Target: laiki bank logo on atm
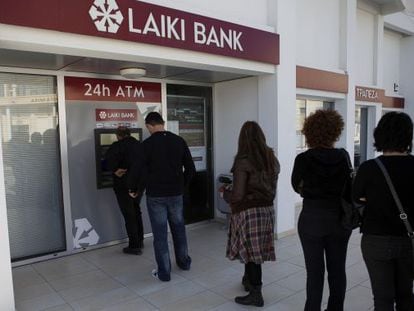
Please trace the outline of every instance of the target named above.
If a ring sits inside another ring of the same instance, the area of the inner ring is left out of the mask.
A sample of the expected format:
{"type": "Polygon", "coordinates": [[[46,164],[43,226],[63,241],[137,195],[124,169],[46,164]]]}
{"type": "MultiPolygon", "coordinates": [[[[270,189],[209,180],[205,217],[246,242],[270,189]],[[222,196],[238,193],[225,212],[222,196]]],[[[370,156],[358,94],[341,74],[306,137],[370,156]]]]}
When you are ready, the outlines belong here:
{"type": "Polygon", "coordinates": [[[137,110],[135,109],[96,109],[95,111],[96,121],[102,122],[119,121],[137,121],[137,110]]]}
{"type": "Polygon", "coordinates": [[[97,30],[102,32],[117,33],[118,30],[124,18],[115,0],[95,0],[89,11],[90,16],[94,22],[97,30]]]}

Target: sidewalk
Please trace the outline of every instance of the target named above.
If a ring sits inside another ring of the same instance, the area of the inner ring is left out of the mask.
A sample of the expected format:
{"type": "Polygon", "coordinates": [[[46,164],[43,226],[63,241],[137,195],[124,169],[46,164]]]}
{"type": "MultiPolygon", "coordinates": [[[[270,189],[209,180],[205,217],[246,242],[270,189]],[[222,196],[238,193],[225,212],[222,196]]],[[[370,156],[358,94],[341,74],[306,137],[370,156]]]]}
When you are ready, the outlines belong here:
{"type": "MultiPolygon", "coordinates": [[[[140,311],[159,310],[214,310],[218,311],[257,310],[302,311],[304,306],[306,279],[302,251],[297,235],[291,236],[276,241],[277,249],[277,262],[263,264],[263,292],[265,303],[264,308],[246,308],[233,303],[234,296],[245,294],[240,284],[244,266],[237,262],[231,262],[225,258],[226,233],[222,228],[222,224],[211,222],[188,229],[189,248],[193,263],[191,271],[180,271],[174,264],[171,281],[166,283],[158,281],[151,276],[151,270],[155,267],[154,262],[151,238],[145,239],[145,248],[142,256],[127,255],[122,253],[123,244],[13,269],[16,305],[18,311],[31,310],[65,311],[74,310],[140,311]]],[[[349,245],[347,267],[348,282],[345,311],[363,311],[372,309],[371,291],[367,273],[360,251],[360,236],[355,230],[349,245]]],[[[328,290],[326,282],[324,298],[326,304],[328,290]]]]}

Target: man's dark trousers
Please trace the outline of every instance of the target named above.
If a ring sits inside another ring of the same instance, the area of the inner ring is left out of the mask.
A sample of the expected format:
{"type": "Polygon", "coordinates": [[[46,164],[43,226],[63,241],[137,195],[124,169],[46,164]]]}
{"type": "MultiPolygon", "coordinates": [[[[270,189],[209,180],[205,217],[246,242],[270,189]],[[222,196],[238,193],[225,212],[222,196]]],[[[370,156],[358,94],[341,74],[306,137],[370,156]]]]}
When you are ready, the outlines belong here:
{"type": "Polygon", "coordinates": [[[126,229],[129,240],[129,248],[143,248],[143,226],[140,205],[139,207],[140,198],[136,198],[134,199],[130,197],[127,188],[114,188],[119,207],[124,218],[125,222],[126,229]]]}

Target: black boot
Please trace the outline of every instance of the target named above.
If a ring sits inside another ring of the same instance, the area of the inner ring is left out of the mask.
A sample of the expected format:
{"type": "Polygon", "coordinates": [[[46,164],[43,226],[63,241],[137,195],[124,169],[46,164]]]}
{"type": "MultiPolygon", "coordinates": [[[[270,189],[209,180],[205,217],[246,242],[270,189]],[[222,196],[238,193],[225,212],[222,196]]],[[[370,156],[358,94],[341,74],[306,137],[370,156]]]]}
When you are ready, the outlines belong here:
{"type": "Polygon", "coordinates": [[[251,290],[251,284],[249,280],[247,275],[244,275],[242,279],[242,286],[243,286],[245,291],[248,292],[251,290]]]}
{"type": "Polygon", "coordinates": [[[259,307],[263,307],[264,303],[263,298],[261,291],[261,286],[251,286],[251,290],[249,294],[245,296],[240,296],[235,298],[235,302],[239,304],[246,305],[250,305],[259,307]]]}
{"type": "Polygon", "coordinates": [[[127,254],[140,255],[142,254],[142,250],[139,248],[124,247],[123,250],[124,253],[127,254]]]}

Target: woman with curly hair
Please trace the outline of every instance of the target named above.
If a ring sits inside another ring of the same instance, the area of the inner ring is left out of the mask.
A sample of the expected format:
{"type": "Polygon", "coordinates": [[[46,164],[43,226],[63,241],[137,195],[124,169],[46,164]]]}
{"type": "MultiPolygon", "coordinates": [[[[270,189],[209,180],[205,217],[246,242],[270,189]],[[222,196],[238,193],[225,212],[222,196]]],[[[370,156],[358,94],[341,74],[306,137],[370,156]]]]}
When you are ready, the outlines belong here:
{"type": "Polygon", "coordinates": [[[346,276],[345,267],[347,248],[351,230],[344,228],[341,222],[342,214],[341,199],[344,187],[350,178],[349,155],[344,149],[333,148],[343,129],[344,123],[342,118],[335,110],[318,110],[306,119],[302,131],[305,137],[309,149],[296,157],[291,180],[293,189],[303,197],[303,206],[298,223],[298,231],[304,254],[307,274],[305,311],[320,311],[323,291],[325,268],[325,264],[328,272],[329,296],[327,311],[343,311],[343,307],[346,288],[346,276]]]}
{"type": "Polygon", "coordinates": [[[233,189],[224,189],[224,199],[230,204],[231,212],[227,250],[226,256],[231,260],[239,260],[246,265],[242,283],[245,289],[249,294],[245,296],[236,297],[235,302],[243,305],[264,306],[264,300],[261,292],[262,280],[261,264],[266,261],[275,261],[274,236],[274,210],[273,203],[276,192],[276,186],[280,167],[272,149],[266,143],[266,139],[260,126],[255,121],[246,121],[242,127],[240,132],[237,152],[232,169],[233,177],[233,189]]]}

